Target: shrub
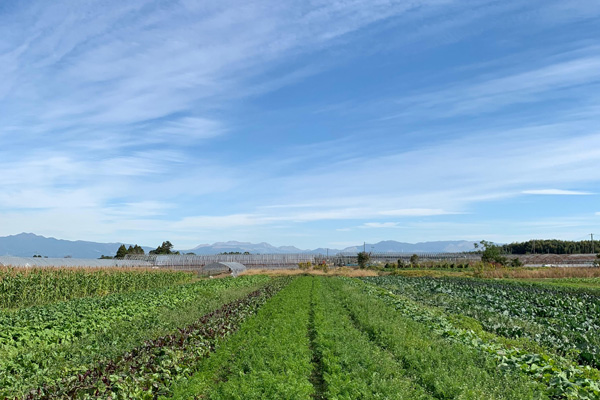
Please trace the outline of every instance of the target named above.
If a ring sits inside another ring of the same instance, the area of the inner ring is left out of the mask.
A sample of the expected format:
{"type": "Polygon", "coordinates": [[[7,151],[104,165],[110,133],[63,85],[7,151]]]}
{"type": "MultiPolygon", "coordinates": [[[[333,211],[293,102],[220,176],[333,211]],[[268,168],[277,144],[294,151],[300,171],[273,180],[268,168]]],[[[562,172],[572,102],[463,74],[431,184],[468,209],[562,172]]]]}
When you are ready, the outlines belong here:
{"type": "Polygon", "coordinates": [[[523,262],[518,258],[514,258],[510,263],[511,267],[519,267],[523,266],[523,262]]]}
{"type": "Polygon", "coordinates": [[[300,262],[298,265],[301,270],[306,270],[311,269],[312,265],[313,264],[309,261],[305,262],[300,262]]]}
{"type": "Polygon", "coordinates": [[[410,259],[410,263],[412,267],[417,267],[419,264],[419,256],[417,254],[413,254],[410,259]]]}

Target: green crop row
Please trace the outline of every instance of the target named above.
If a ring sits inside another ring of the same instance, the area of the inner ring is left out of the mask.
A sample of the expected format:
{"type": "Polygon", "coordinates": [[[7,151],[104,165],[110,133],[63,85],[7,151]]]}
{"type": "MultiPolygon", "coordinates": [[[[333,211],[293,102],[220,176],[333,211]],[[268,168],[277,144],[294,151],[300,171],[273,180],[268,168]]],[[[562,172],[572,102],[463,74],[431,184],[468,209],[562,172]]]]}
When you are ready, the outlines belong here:
{"type": "Polygon", "coordinates": [[[427,321],[420,321],[398,312],[394,305],[383,300],[375,290],[369,290],[369,286],[359,282],[353,285],[351,280],[347,280],[343,283],[336,283],[337,287],[336,294],[354,321],[357,327],[367,334],[373,342],[390,352],[400,364],[408,376],[412,376],[415,382],[436,398],[451,399],[536,399],[547,398],[542,387],[521,373],[515,372],[499,373],[497,363],[493,358],[466,344],[449,340],[433,332],[427,321]]]}
{"type": "Polygon", "coordinates": [[[530,377],[535,381],[542,383],[545,387],[545,393],[552,398],[563,399],[600,399],[600,394],[600,372],[588,366],[581,367],[568,360],[555,355],[553,356],[546,353],[536,353],[512,345],[506,346],[506,341],[492,335],[483,333],[482,329],[465,329],[452,322],[446,315],[438,310],[429,308],[406,297],[394,294],[386,289],[370,286],[362,286],[363,291],[379,298],[394,307],[399,314],[428,326],[433,333],[449,341],[460,343],[492,357],[500,370],[507,372],[519,372],[530,377]]]}
{"type": "MultiPolygon", "coordinates": [[[[533,316],[518,320],[533,326],[543,319],[539,304],[549,304],[550,317],[560,322],[559,310],[576,296],[578,310],[585,310],[594,299],[589,293],[555,289],[557,299],[550,301],[547,288],[515,284],[496,284],[489,290],[484,282],[466,280],[458,286],[439,286],[434,292],[426,280],[386,277],[362,280],[349,278],[307,277],[280,279],[256,276],[202,281],[171,287],[79,299],[38,307],[0,312],[0,399],[158,399],[356,399],[455,399],[468,400],[575,399],[600,400],[600,370],[579,364],[526,338],[513,339],[487,332],[478,321],[461,313],[470,296],[484,296],[492,304],[486,313],[502,304],[498,296],[522,295],[524,314],[533,316]],[[460,307],[438,307],[433,304],[440,299],[455,298],[460,307]],[[538,294],[537,304],[530,291],[538,294]]],[[[517,312],[509,308],[502,316],[514,319],[517,312]]]]}
{"type": "Polygon", "coordinates": [[[124,344],[135,347],[134,339],[141,340],[155,338],[144,333],[158,332],[153,328],[174,329],[169,324],[177,321],[188,324],[192,322],[183,315],[176,315],[182,311],[197,318],[208,311],[204,305],[220,306],[219,302],[235,298],[238,290],[242,295],[245,289],[265,284],[270,279],[266,277],[256,276],[226,279],[200,281],[175,287],[145,290],[129,293],[79,299],[48,305],[0,313],[0,394],[10,393],[50,381],[58,375],[63,375],[79,369],[85,369],[88,364],[108,355],[112,349],[122,350],[124,344]],[[163,321],[164,315],[170,315],[168,322],[163,321]]]}
{"type": "Polygon", "coordinates": [[[180,283],[190,282],[195,279],[195,274],[188,272],[178,272],[166,270],[154,270],[129,268],[125,269],[111,268],[102,269],[74,268],[28,268],[0,268],[0,309],[13,309],[37,305],[41,305],[83,297],[125,292],[168,286],[180,283]]]}
{"type": "Polygon", "coordinates": [[[169,334],[147,341],[117,357],[99,363],[86,370],[62,379],[56,383],[43,386],[29,392],[24,400],[43,399],[51,400],[62,399],[98,399],[150,399],[170,393],[170,387],[178,380],[192,374],[206,357],[223,340],[237,330],[244,321],[249,318],[272,296],[288,283],[284,280],[275,280],[269,284],[235,301],[226,304],[204,316],[190,325],[173,331],[169,334]]]}
{"type": "Polygon", "coordinates": [[[231,336],[225,345],[215,352],[192,378],[176,387],[174,398],[181,399],[201,398],[212,399],[237,399],[241,400],[260,399],[282,399],[309,400],[314,393],[314,387],[311,382],[311,375],[313,370],[312,355],[310,348],[309,325],[310,302],[312,286],[312,278],[298,278],[281,291],[260,309],[256,317],[248,320],[236,334],[231,336]]]}
{"type": "Polygon", "coordinates": [[[324,397],[329,399],[346,400],[362,399],[366,400],[387,399],[434,399],[422,387],[416,384],[394,355],[371,340],[367,333],[357,328],[344,305],[335,294],[341,289],[340,282],[320,278],[315,284],[313,302],[316,350],[321,361],[324,384],[324,397]]]}
{"type": "Polygon", "coordinates": [[[581,290],[576,290],[532,284],[450,278],[435,279],[427,278],[377,277],[365,280],[390,289],[399,294],[404,294],[423,303],[440,307],[451,312],[463,314],[478,320],[487,331],[511,338],[525,337],[578,362],[600,368],[600,296],[581,290]]]}
{"type": "Polygon", "coordinates": [[[414,321],[399,312],[375,293],[367,290],[370,286],[356,281],[321,277],[303,277],[297,279],[271,300],[201,366],[197,374],[175,386],[173,399],[234,399],[409,399],[547,399],[544,387],[518,371],[501,372],[494,357],[468,346],[432,333],[428,324],[414,321]]]}

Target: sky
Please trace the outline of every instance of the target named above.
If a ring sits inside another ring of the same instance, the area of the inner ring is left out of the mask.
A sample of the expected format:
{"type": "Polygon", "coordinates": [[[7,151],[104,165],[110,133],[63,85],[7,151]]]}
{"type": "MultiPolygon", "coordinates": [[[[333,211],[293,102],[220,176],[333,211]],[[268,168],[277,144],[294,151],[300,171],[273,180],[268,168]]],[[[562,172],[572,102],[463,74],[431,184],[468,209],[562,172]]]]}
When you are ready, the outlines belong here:
{"type": "Polygon", "coordinates": [[[428,0],[198,1],[35,0],[24,2],[0,1],[0,236],[29,232],[63,239],[134,243],[155,247],[167,239],[180,249],[226,240],[261,242],[305,248],[337,248],[383,240],[411,241],[458,240],[508,242],[547,238],[582,240],[600,231],[600,3],[596,0],[428,0]]]}

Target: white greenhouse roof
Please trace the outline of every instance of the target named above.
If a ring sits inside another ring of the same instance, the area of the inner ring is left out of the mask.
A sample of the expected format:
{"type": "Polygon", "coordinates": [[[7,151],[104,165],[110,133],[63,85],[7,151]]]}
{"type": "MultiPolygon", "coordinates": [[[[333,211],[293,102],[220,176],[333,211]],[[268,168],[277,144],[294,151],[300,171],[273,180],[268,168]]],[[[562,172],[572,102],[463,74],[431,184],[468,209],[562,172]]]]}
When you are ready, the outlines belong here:
{"type": "Polygon", "coordinates": [[[217,272],[229,270],[235,276],[247,269],[245,265],[237,262],[216,262],[206,265],[203,269],[204,272],[209,272],[213,271],[217,272]]]}
{"type": "Polygon", "coordinates": [[[141,266],[150,267],[154,264],[145,261],[135,260],[98,259],[55,258],[24,257],[4,256],[0,256],[0,266],[27,267],[126,267],[141,266]]]}

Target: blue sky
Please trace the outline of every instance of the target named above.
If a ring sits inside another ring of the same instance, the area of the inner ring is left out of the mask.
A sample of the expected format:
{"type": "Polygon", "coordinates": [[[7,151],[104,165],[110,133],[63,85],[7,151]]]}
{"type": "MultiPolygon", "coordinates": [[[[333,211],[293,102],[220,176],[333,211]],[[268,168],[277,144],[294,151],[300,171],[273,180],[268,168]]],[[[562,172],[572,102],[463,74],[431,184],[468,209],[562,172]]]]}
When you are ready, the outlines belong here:
{"type": "Polygon", "coordinates": [[[303,1],[58,1],[0,2],[0,236],[28,232],[72,240],[121,241],[154,246],[168,239],[181,249],[228,239],[304,247],[339,247],[388,239],[408,242],[461,239],[507,242],[537,238],[585,239],[591,232],[600,234],[600,2],[596,0],[467,1],[449,0],[395,1],[389,0],[303,1]]]}

